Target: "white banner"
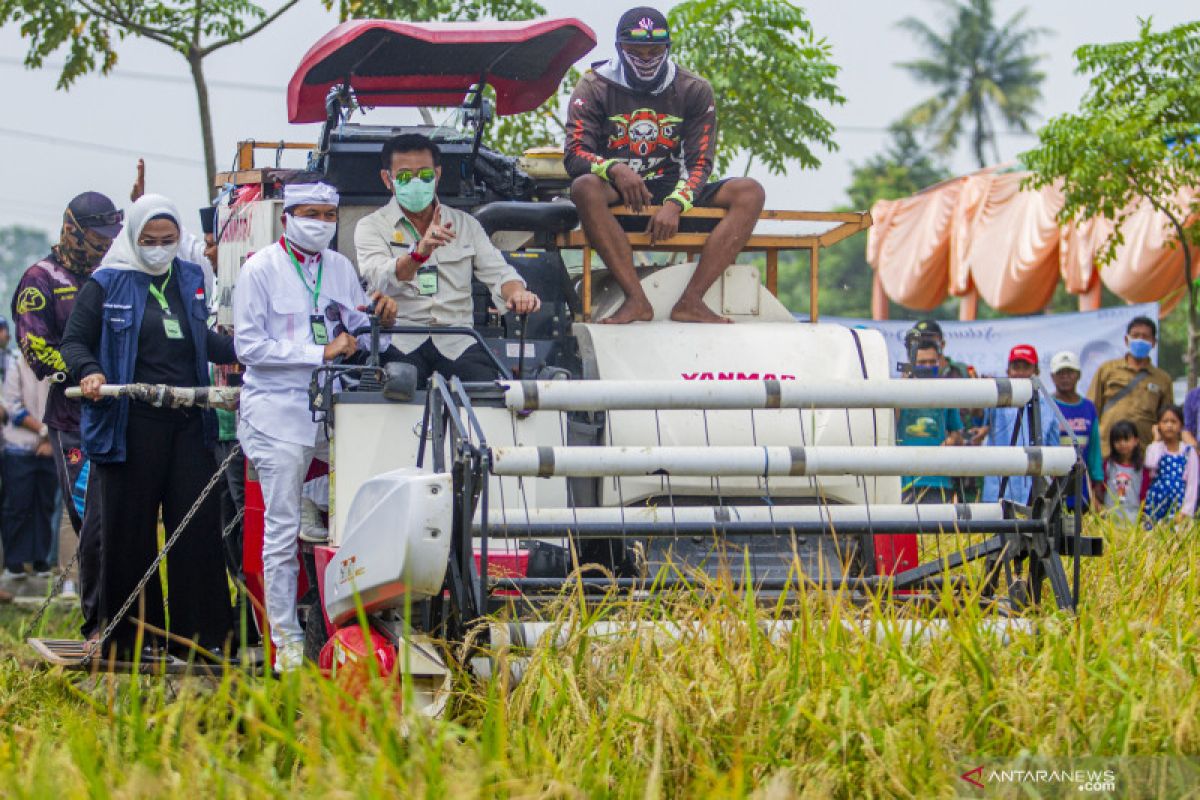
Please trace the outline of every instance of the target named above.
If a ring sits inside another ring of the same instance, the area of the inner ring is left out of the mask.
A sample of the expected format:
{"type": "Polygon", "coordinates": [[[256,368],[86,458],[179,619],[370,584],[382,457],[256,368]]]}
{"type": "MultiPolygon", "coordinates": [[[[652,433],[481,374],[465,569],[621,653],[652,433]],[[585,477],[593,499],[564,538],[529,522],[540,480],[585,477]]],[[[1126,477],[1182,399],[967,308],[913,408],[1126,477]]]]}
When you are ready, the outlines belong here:
{"type": "MultiPolygon", "coordinates": [[[[1126,326],[1133,317],[1144,316],[1157,321],[1160,306],[1156,303],[1107,308],[1092,312],[1016,317],[968,322],[938,320],[946,341],[946,353],[951,359],[974,366],[981,376],[1002,376],[1006,373],[1008,351],[1017,344],[1030,344],[1037,349],[1046,386],[1050,386],[1049,363],[1054,354],[1063,350],[1071,350],[1081,358],[1082,376],[1079,386],[1080,393],[1085,394],[1093,374],[1103,362],[1124,356],[1124,341],[1126,326]]],[[[904,349],[904,337],[916,320],[895,320],[881,321],[847,318],[821,318],[825,321],[880,330],[884,334],[893,366],[908,359],[904,349]]],[[[1157,364],[1157,347],[1150,358],[1157,364]]]]}

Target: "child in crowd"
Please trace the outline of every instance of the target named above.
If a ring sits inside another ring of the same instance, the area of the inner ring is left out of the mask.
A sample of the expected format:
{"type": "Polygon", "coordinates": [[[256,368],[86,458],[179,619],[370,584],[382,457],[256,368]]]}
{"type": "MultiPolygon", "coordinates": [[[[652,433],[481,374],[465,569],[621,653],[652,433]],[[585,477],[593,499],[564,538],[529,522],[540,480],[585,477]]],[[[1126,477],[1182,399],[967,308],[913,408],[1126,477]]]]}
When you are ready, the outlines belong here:
{"type": "Polygon", "coordinates": [[[1104,481],[1097,495],[1102,499],[1106,508],[1115,509],[1118,518],[1134,523],[1138,518],[1151,482],[1149,470],[1144,466],[1144,459],[1136,425],[1127,420],[1121,420],[1113,424],[1109,432],[1109,445],[1110,457],[1103,462],[1104,481]]]}
{"type": "Polygon", "coordinates": [[[1150,521],[1155,522],[1181,515],[1191,517],[1195,512],[1198,488],[1200,484],[1200,461],[1194,448],[1182,441],[1184,415],[1180,406],[1168,405],[1159,413],[1157,429],[1159,438],[1147,448],[1145,463],[1152,476],[1152,481],[1146,497],[1145,512],[1150,521]]]}

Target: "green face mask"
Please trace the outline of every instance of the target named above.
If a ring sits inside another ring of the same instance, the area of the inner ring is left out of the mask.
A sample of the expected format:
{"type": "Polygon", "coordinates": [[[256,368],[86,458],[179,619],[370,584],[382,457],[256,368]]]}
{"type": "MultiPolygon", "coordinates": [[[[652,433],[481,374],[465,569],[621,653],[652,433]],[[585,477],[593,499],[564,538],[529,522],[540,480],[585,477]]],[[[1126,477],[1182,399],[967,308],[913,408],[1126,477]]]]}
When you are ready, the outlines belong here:
{"type": "Polygon", "coordinates": [[[397,180],[393,180],[394,192],[399,205],[405,210],[411,213],[419,213],[428,208],[435,198],[436,180],[428,181],[417,179],[413,179],[403,183],[397,180]]]}

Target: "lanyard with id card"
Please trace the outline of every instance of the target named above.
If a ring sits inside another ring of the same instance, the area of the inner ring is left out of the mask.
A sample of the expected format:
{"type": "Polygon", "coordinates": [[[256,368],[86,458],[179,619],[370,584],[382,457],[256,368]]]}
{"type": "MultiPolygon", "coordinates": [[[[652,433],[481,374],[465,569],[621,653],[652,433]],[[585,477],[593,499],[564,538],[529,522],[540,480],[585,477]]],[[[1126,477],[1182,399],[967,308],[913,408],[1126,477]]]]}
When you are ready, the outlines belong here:
{"type": "Polygon", "coordinates": [[[327,345],[330,341],[324,315],[319,310],[319,298],[323,276],[323,260],[319,260],[315,286],[310,288],[302,268],[297,258],[291,249],[290,242],[285,242],[285,249],[290,258],[303,285],[312,298],[313,312],[310,316],[310,327],[314,344],[321,345],[327,345]]]}
{"type": "MultiPolygon", "coordinates": [[[[439,286],[439,276],[437,267],[435,263],[426,263],[418,268],[416,278],[418,292],[421,297],[431,297],[437,294],[439,286]]],[[[401,217],[401,223],[413,240],[409,251],[415,253],[417,244],[422,238],[414,225],[407,218],[401,217]]]]}
{"type": "Polygon", "coordinates": [[[184,338],[180,322],[172,313],[165,295],[165,290],[169,283],[173,272],[173,264],[169,266],[161,289],[154,284],[152,279],[149,285],[149,291],[161,307],[163,316],[162,320],[165,334],[168,339],[177,340],[184,338]]]}

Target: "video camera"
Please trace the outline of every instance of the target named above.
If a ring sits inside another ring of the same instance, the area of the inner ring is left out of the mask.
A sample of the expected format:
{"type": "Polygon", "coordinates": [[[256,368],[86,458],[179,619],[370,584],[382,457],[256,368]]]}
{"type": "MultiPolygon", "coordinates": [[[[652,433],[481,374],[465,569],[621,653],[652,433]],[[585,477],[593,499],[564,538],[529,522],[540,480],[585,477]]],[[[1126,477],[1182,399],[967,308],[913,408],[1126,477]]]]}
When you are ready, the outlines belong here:
{"type": "Polygon", "coordinates": [[[939,367],[935,365],[916,365],[916,356],[918,351],[924,349],[935,349],[941,356],[941,349],[936,338],[916,328],[912,328],[905,334],[905,348],[908,358],[908,362],[898,362],[896,368],[902,378],[939,378],[939,367]]]}

